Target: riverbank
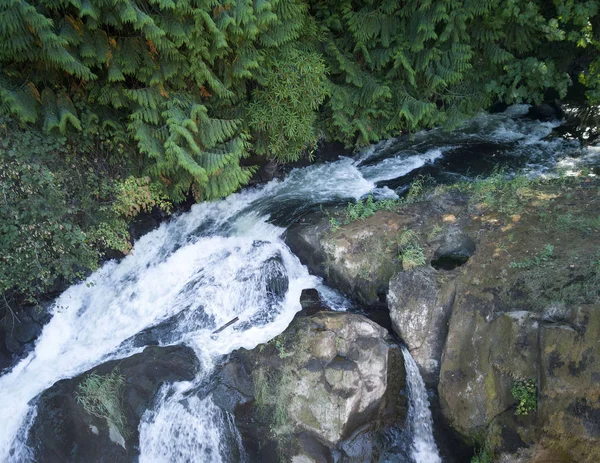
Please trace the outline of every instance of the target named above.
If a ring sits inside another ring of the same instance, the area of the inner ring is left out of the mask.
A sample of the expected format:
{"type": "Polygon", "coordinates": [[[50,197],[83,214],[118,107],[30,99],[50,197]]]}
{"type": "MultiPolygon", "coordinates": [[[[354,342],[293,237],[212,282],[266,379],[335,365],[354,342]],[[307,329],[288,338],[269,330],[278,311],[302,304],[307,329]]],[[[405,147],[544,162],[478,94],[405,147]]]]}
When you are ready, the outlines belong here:
{"type": "Polygon", "coordinates": [[[438,390],[442,415],[466,442],[481,447],[498,461],[536,461],[550,457],[568,461],[598,461],[597,401],[600,366],[594,354],[600,315],[600,180],[584,171],[582,176],[532,180],[520,177],[509,180],[499,173],[487,179],[436,188],[401,201],[383,203],[365,202],[315,215],[289,230],[288,243],[310,268],[363,305],[388,305],[394,332],[407,344],[427,383],[438,390]]]}

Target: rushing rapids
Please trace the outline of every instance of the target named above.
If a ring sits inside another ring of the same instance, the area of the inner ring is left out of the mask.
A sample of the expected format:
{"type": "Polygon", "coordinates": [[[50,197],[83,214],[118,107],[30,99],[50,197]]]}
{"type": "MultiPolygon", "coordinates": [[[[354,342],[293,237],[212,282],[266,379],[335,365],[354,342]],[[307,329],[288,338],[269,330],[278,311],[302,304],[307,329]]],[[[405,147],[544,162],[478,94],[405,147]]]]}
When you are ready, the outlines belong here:
{"type": "MultiPolygon", "coordinates": [[[[136,242],[132,253],[120,261],[110,261],[84,281],[68,289],[52,304],[52,320],[46,325],[32,352],[0,378],[0,461],[26,462],[32,459],[26,444],[28,429],[36,415],[35,397],[60,379],[73,377],[104,361],[126,357],[143,349],[132,340],[142,331],[176,316],[176,326],[160,342],[164,344],[183,343],[192,347],[203,365],[196,381],[172,384],[161,391],[154,408],[145,414],[140,425],[141,462],[233,461],[230,454],[232,438],[240,445],[231,418],[208,399],[188,394],[206,379],[223,356],[241,347],[250,349],[282,333],[300,308],[299,299],[302,289],[318,287],[332,307],[344,310],[344,301],[308,272],[282,240],[285,228],[304,212],[325,203],[345,202],[373,194],[378,197],[397,197],[410,174],[424,167],[435,176],[454,179],[489,171],[500,163],[534,174],[550,174],[555,166],[569,167],[597,155],[592,149],[585,151],[572,141],[548,137],[558,123],[543,123],[520,118],[526,107],[512,107],[505,114],[481,115],[451,134],[435,130],[381,143],[365,151],[355,160],[348,158],[292,171],[286,179],[235,194],[223,200],[194,206],[191,211],[165,223],[136,242]],[[273,298],[267,288],[274,271],[285,274],[290,283],[283,298],[273,298]],[[216,336],[211,333],[235,317],[240,320],[216,336]]],[[[409,388],[413,404],[420,404],[418,411],[409,415],[419,423],[412,423],[415,461],[440,461],[431,432],[430,416],[419,388],[420,402],[415,402],[415,387],[423,384],[412,373],[415,385],[409,388]],[[420,459],[425,451],[428,460],[420,459]]]]}

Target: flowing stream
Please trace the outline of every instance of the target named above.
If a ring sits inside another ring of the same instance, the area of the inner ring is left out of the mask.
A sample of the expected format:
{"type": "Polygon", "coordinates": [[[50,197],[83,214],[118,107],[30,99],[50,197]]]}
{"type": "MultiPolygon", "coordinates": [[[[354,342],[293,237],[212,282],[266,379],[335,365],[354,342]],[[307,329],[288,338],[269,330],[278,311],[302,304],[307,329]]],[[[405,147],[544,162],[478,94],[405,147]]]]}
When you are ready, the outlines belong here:
{"type": "Polygon", "coordinates": [[[412,356],[406,347],[402,346],[408,391],[409,395],[409,404],[408,421],[410,424],[412,436],[412,444],[411,455],[416,463],[441,463],[441,459],[433,435],[433,422],[427,393],[424,382],[421,376],[417,365],[412,356]]]}
{"type": "MultiPolygon", "coordinates": [[[[36,343],[33,351],[0,379],[0,461],[27,462],[32,458],[26,444],[27,433],[35,416],[35,397],[61,379],[73,377],[107,360],[127,357],[144,349],[134,341],[140,332],[162,323],[170,323],[170,328],[159,340],[162,345],[185,344],[193,348],[201,362],[201,372],[195,381],[177,383],[162,389],[155,408],[145,414],[140,425],[141,462],[235,461],[232,442],[240,443],[231,419],[208,399],[192,394],[225,355],[241,347],[250,349],[282,333],[300,308],[299,299],[302,289],[316,287],[334,308],[345,309],[345,300],[325,286],[304,267],[284,243],[285,228],[304,213],[323,204],[347,202],[372,194],[378,197],[396,197],[415,172],[427,172],[441,178],[460,179],[489,170],[500,162],[534,174],[547,173],[557,165],[572,166],[598,155],[594,150],[583,151],[576,143],[558,138],[545,139],[559,123],[544,123],[518,118],[527,108],[513,107],[503,114],[481,115],[451,134],[435,130],[381,143],[361,153],[356,159],[347,158],[292,171],[285,180],[242,191],[223,200],[193,206],[190,212],[176,217],[138,240],[131,254],[120,261],[110,261],[88,279],[67,289],[52,305],[52,317],[36,343]],[[272,280],[284,274],[290,282],[285,294],[278,295],[269,290],[272,280]],[[238,316],[239,322],[217,335],[211,335],[212,331],[238,316]]],[[[418,371],[407,355],[416,462],[440,461],[430,432],[431,418],[418,371]],[[419,459],[427,453],[431,459],[419,459]]]]}

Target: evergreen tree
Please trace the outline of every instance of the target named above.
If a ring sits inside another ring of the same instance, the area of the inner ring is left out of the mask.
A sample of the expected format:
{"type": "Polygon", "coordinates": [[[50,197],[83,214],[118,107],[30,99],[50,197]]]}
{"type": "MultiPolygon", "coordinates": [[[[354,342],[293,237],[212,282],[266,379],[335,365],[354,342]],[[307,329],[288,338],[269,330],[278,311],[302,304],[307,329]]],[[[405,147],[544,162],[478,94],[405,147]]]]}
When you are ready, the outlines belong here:
{"type": "MultiPolygon", "coordinates": [[[[147,157],[147,171],[161,182],[174,200],[182,200],[191,187],[197,199],[208,199],[227,195],[248,181],[253,169],[240,167],[240,159],[248,154],[252,139],[245,121],[244,105],[250,84],[256,85],[255,75],[264,63],[275,74],[281,72],[272,59],[281,48],[300,38],[307,17],[305,4],[298,0],[287,0],[222,2],[211,0],[150,0],[142,3],[129,0],[49,0],[32,3],[20,0],[0,0],[0,39],[4,45],[0,54],[0,96],[3,109],[26,123],[40,121],[46,131],[89,130],[99,123],[102,129],[128,134],[147,157]]],[[[294,158],[314,137],[312,128],[302,127],[303,133],[287,134],[294,141],[280,147],[284,158],[294,158]]],[[[287,64],[293,66],[289,58],[303,59],[298,53],[285,53],[287,64]]],[[[261,125],[255,121],[250,127],[262,132],[261,125]]],[[[317,64],[318,80],[325,69],[317,64]]],[[[264,71],[258,80],[270,82],[264,71]]],[[[311,124],[311,118],[304,115],[301,121],[311,124]]],[[[303,61],[302,73],[311,73],[303,61]]],[[[320,96],[310,109],[316,111],[320,96]]]]}
{"type": "Polygon", "coordinates": [[[497,100],[539,102],[550,89],[562,97],[575,77],[588,86],[590,99],[599,99],[598,2],[567,0],[318,0],[142,0],[0,0],[0,99],[2,110],[25,123],[37,122],[48,132],[102,131],[133,140],[146,158],[146,170],[177,201],[191,189],[199,200],[228,195],[248,180],[253,170],[240,166],[240,159],[252,152],[285,161],[297,159],[321,135],[359,146],[404,132],[439,125],[452,126],[497,100]],[[573,76],[571,62],[583,58],[580,75],[573,76]]]}
{"type": "MultiPolygon", "coordinates": [[[[330,70],[330,96],[323,118],[330,134],[337,139],[362,145],[403,132],[439,125],[453,126],[465,118],[488,106],[497,98],[508,103],[541,102],[547,89],[553,89],[563,97],[570,82],[565,65],[553,56],[539,51],[564,38],[563,25],[558,20],[565,2],[556,0],[556,8],[547,9],[547,2],[534,2],[522,0],[433,0],[400,2],[392,0],[374,1],[311,1],[311,12],[317,19],[323,39],[322,50],[330,70]]],[[[596,13],[592,8],[580,9],[579,23],[587,22],[596,13]]],[[[570,45],[570,58],[577,54],[570,45]]]]}

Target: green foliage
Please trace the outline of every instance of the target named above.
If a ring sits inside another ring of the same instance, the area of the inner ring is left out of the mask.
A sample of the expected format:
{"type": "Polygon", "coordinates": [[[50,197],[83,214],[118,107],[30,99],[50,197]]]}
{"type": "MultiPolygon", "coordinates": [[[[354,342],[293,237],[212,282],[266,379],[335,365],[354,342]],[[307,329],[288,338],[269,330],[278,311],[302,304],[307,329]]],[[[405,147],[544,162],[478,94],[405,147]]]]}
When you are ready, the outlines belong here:
{"type": "Polygon", "coordinates": [[[521,211],[526,198],[531,195],[533,188],[538,180],[532,180],[522,175],[510,176],[504,168],[495,168],[489,176],[482,176],[478,177],[473,181],[462,182],[454,185],[437,187],[439,190],[456,189],[465,193],[469,194],[473,202],[487,209],[501,213],[508,214],[516,214],[521,211]]]}
{"type": "MultiPolygon", "coordinates": [[[[344,217],[343,224],[348,224],[360,220],[364,220],[374,215],[377,211],[384,210],[394,210],[401,206],[412,203],[421,199],[426,191],[432,184],[433,180],[428,177],[417,177],[412,183],[406,195],[399,199],[386,199],[375,201],[371,194],[365,199],[356,201],[355,203],[348,203],[344,212],[344,217]]],[[[330,229],[334,232],[338,230],[341,225],[338,219],[330,216],[330,229]]]]}
{"type": "Polygon", "coordinates": [[[82,276],[85,271],[96,267],[99,255],[96,245],[101,240],[109,241],[118,249],[124,250],[128,247],[126,223],[118,221],[116,215],[100,207],[96,197],[105,198],[110,195],[111,185],[96,172],[94,163],[81,158],[75,161],[74,150],[64,137],[48,136],[35,131],[14,132],[0,142],[0,230],[3,238],[0,242],[0,293],[16,291],[31,300],[40,293],[51,289],[62,280],[69,281],[82,276]]]}
{"type": "Polygon", "coordinates": [[[298,159],[307,147],[315,148],[318,138],[315,128],[318,110],[326,95],[325,76],[325,65],[321,57],[315,53],[308,53],[293,49],[283,53],[277,58],[268,58],[258,76],[260,86],[254,91],[248,114],[248,122],[256,136],[255,149],[257,153],[284,161],[293,161],[298,159]]]}
{"type": "Polygon", "coordinates": [[[493,456],[492,452],[488,449],[487,448],[483,448],[478,450],[472,458],[471,457],[470,463],[493,463],[493,456]]]}
{"type": "Polygon", "coordinates": [[[537,385],[535,380],[531,379],[532,380],[519,381],[514,384],[511,390],[512,396],[517,402],[517,406],[516,415],[527,415],[537,409],[537,385]]]}
{"type": "Polygon", "coordinates": [[[172,200],[181,201],[190,190],[198,200],[216,198],[229,194],[248,181],[254,169],[240,166],[240,160],[249,154],[253,138],[269,140],[264,144],[257,143],[257,152],[277,149],[268,155],[291,159],[316,138],[313,126],[314,112],[324,98],[324,66],[319,56],[308,51],[293,50],[288,45],[312,33],[306,4],[298,0],[266,0],[261,2],[171,1],[92,0],[87,2],[42,2],[37,6],[24,2],[0,2],[0,40],[4,45],[0,55],[0,108],[23,122],[38,122],[47,132],[88,131],[91,126],[112,127],[136,142],[139,152],[145,155],[145,171],[153,180],[161,181],[172,200]],[[249,88],[258,85],[249,112],[255,116],[249,118],[244,110],[249,88]],[[289,116],[297,117],[293,122],[283,120],[289,116]]]}
{"type": "Polygon", "coordinates": [[[42,293],[53,290],[84,276],[88,271],[96,268],[100,259],[110,250],[126,253],[130,248],[127,219],[140,210],[146,210],[153,205],[168,208],[159,185],[150,183],[146,178],[129,177],[122,181],[118,177],[124,166],[111,166],[104,157],[105,151],[120,148],[107,145],[105,140],[87,141],[74,140],[58,135],[46,134],[36,130],[21,130],[13,125],[4,123],[4,135],[0,143],[0,258],[0,293],[9,299],[14,294],[33,302],[42,293]]]}
{"type": "Polygon", "coordinates": [[[344,224],[348,224],[358,220],[364,220],[374,215],[378,210],[391,210],[400,203],[396,200],[384,200],[374,201],[373,196],[369,195],[365,200],[360,200],[355,203],[349,203],[346,208],[344,224]]]}
{"type": "Polygon", "coordinates": [[[339,221],[335,218],[334,217],[330,217],[329,220],[330,230],[335,233],[339,229],[341,225],[339,221]]]}
{"type": "MultiPolygon", "coordinates": [[[[311,2],[311,10],[318,22],[323,43],[321,47],[330,71],[331,97],[326,106],[325,123],[333,137],[343,141],[362,145],[392,136],[399,132],[440,125],[454,126],[463,118],[487,106],[495,99],[516,103],[525,101],[540,102],[549,88],[563,97],[572,78],[566,73],[574,58],[584,55],[598,60],[598,48],[593,41],[597,2],[591,1],[575,6],[573,0],[554,0],[554,9],[543,0],[493,0],[466,2],[447,0],[411,1],[400,3],[394,1],[370,2],[325,0],[311,2]]],[[[585,84],[596,89],[596,70],[590,66],[585,84]]]]}
{"type": "Polygon", "coordinates": [[[402,264],[404,270],[410,270],[417,267],[425,265],[425,257],[423,249],[419,243],[418,235],[413,230],[406,229],[397,236],[396,242],[398,249],[398,259],[402,264]]]}
{"type": "Polygon", "coordinates": [[[115,369],[111,373],[104,375],[98,375],[94,373],[87,375],[83,381],[77,386],[76,400],[84,409],[88,413],[102,419],[105,419],[109,427],[114,426],[124,438],[130,435],[130,431],[127,426],[127,422],[123,410],[123,398],[125,383],[125,378],[115,369]]]}
{"type": "Polygon", "coordinates": [[[287,352],[286,353],[284,344],[279,340],[277,339],[275,342],[275,347],[278,353],[279,358],[282,359],[293,355],[293,352],[287,352]]]}
{"type": "Polygon", "coordinates": [[[110,129],[135,142],[144,159],[145,174],[162,183],[172,200],[179,201],[191,190],[198,199],[220,198],[247,182],[253,170],[239,164],[251,151],[284,161],[294,160],[313,145],[320,134],[351,144],[362,145],[403,132],[439,125],[452,126],[498,99],[508,102],[541,101],[548,90],[565,95],[573,62],[587,63],[577,77],[589,90],[590,101],[600,101],[600,44],[597,31],[597,1],[554,0],[552,5],[542,0],[428,1],[283,0],[243,1],[197,0],[167,1],[99,0],[59,2],[44,0],[40,2],[10,1],[0,2],[0,110],[27,124],[36,122],[48,132],[78,131],[86,135],[97,128],[110,129]]]}
{"type": "Polygon", "coordinates": [[[503,213],[514,214],[520,211],[523,203],[523,199],[527,194],[532,181],[523,176],[517,176],[511,179],[507,175],[503,170],[495,170],[493,174],[488,177],[477,179],[473,184],[475,199],[483,204],[488,208],[503,213]]]}
{"type": "Polygon", "coordinates": [[[576,230],[587,234],[595,231],[600,230],[600,216],[596,217],[574,216],[572,213],[556,216],[556,226],[560,231],[576,230]]]}
{"type": "Polygon", "coordinates": [[[400,204],[411,204],[419,201],[423,199],[426,194],[431,191],[436,184],[435,180],[432,176],[427,176],[419,175],[412,181],[409,188],[407,192],[398,202],[400,204]]]}
{"type": "MultiPolygon", "coordinates": [[[[156,206],[167,209],[191,194],[198,200],[221,198],[247,183],[255,169],[242,160],[253,153],[285,163],[311,152],[317,140],[323,136],[356,147],[405,132],[441,125],[451,127],[498,99],[508,102],[540,102],[546,95],[564,95],[573,77],[586,85],[591,105],[600,101],[600,45],[597,0],[491,0],[462,2],[455,0],[362,1],[354,0],[193,0],[146,0],[26,1],[0,0],[0,115],[3,134],[0,178],[3,241],[0,245],[0,292],[24,293],[29,299],[63,281],[70,281],[93,269],[102,253],[108,249],[128,250],[126,223],[134,214],[156,206]],[[6,116],[21,125],[6,123],[6,116]]],[[[515,214],[528,187],[525,179],[506,181],[499,174],[470,186],[486,206],[515,214]]],[[[370,199],[349,206],[345,222],[366,218],[378,210],[401,204],[370,199]]],[[[403,201],[411,202],[422,196],[424,184],[417,180],[403,201]]]]}
{"type": "Polygon", "coordinates": [[[522,269],[526,269],[534,266],[538,266],[547,261],[552,257],[554,250],[554,246],[550,244],[546,244],[542,251],[541,251],[532,258],[517,262],[512,262],[508,265],[512,268],[522,269]]]}
{"type": "Polygon", "coordinates": [[[151,183],[150,177],[138,178],[130,176],[116,185],[116,199],[114,207],[115,211],[126,217],[134,217],[139,213],[143,211],[148,212],[155,206],[166,212],[170,212],[172,206],[160,185],[155,183],[151,183]]]}
{"type": "Polygon", "coordinates": [[[359,220],[364,220],[374,215],[377,210],[376,205],[371,195],[365,200],[360,200],[355,203],[348,203],[346,210],[346,215],[345,224],[350,223],[359,220]]]}
{"type": "Polygon", "coordinates": [[[443,226],[439,225],[440,224],[435,224],[431,231],[428,235],[427,238],[428,240],[432,240],[436,238],[443,230],[443,226]]]}

